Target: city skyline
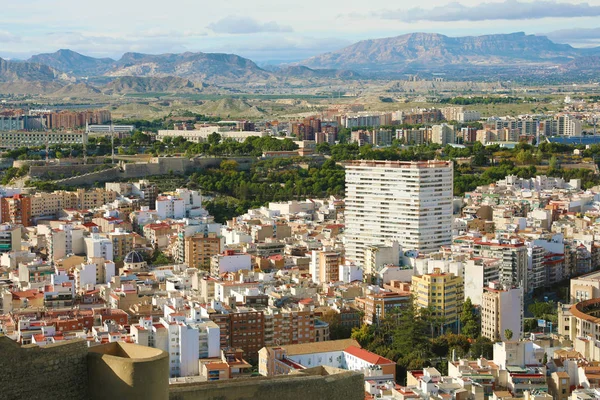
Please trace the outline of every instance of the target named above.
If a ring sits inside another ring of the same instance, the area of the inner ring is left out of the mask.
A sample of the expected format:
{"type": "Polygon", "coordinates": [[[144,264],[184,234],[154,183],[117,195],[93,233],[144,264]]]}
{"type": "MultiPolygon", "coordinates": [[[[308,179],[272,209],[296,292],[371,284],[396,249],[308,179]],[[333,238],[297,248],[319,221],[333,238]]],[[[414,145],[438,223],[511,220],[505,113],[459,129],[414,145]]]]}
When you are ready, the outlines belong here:
{"type": "Polygon", "coordinates": [[[600,0],[572,3],[559,0],[536,2],[513,0],[488,2],[479,4],[473,1],[449,2],[445,0],[427,0],[416,7],[405,5],[390,7],[389,3],[379,0],[367,4],[356,1],[320,3],[310,0],[301,4],[274,4],[266,0],[246,4],[235,0],[223,5],[211,4],[209,9],[205,5],[185,0],[176,0],[170,8],[175,11],[165,13],[161,3],[132,1],[123,4],[108,0],[101,9],[69,0],[58,6],[36,1],[33,5],[7,4],[1,17],[0,40],[3,44],[0,54],[3,58],[24,59],[34,54],[52,52],[62,48],[68,48],[90,56],[118,58],[125,52],[158,53],[176,53],[191,51],[234,53],[261,62],[270,60],[293,61],[338,49],[360,40],[388,37],[414,32],[433,32],[452,36],[475,35],[523,31],[529,34],[547,34],[553,41],[584,47],[600,44],[600,31],[595,23],[600,13],[600,0]],[[66,10],[80,10],[83,15],[79,16],[66,10]]]}

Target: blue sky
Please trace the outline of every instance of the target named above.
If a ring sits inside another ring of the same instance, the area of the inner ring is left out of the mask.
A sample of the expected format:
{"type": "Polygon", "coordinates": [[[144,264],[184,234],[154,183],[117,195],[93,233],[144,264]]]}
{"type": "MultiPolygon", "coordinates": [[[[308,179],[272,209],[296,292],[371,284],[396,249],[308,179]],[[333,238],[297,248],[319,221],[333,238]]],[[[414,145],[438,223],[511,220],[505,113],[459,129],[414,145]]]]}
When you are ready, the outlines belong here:
{"type": "Polygon", "coordinates": [[[106,0],[92,2],[88,0],[30,0],[26,2],[3,2],[0,17],[0,58],[26,58],[32,54],[67,48],[89,55],[117,58],[129,51],[152,53],[195,51],[236,53],[260,62],[268,60],[297,60],[328,51],[335,50],[359,40],[391,36],[412,32],[435,32],[456,36],[523,31],[527,33],[548,34],[553,40],[581,47],[600,44],[600,0],[577,1],[567,0],[492,0],[481,2],[470,0],[423,0],[416,2],[381,0],[305,0],[301,2],[286,0],[233,0],[217,1],[195,0],[106,0]]]}

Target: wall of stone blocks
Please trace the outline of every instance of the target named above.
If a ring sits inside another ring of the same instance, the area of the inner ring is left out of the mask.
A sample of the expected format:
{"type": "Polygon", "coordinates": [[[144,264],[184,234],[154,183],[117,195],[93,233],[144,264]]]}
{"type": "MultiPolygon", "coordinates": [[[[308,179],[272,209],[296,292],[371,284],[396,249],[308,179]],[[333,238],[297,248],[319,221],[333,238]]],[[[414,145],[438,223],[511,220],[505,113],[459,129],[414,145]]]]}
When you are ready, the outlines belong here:
{"type": "Polygon", "coordinates": [[[222,382],[212,382],[179,387],[171,385],[170,390],[169,400],[250,400],[265,399],[288,400],[323,399],[332,400],[364,400],[364,379],[362,374],[348,371],[339,374],[324,376],[315,376],[293,375],[269,378],[255,378],[227,380],[222,382]]]}
{"type": "Polygon", "coordinates": [[[87,354],[88,349],[84,340],[76,340],[61,344],[54,344],[42,347],[35,345],[21,346],[7,337],[0,335],[0,399],[54,400],[77,400],[86,399],[88,394],[87,354]]]}

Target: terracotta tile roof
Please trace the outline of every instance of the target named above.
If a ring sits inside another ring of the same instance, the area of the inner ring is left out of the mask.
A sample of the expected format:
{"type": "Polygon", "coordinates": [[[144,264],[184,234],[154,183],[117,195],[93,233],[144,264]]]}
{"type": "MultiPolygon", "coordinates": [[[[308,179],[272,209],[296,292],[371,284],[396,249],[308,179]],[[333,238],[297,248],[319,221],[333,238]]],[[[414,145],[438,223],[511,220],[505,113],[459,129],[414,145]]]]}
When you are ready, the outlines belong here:
{"type": "Polygon", "coordinates": [[[286,350],[288,356],[297,355],[338,351],[343,351],[351,346],[361,347],[355,339],[342,339],[340,340],[336,340],[320,342],[315,342],[303,344],[298,344],[279,346],[286,350]]]}
{"type": "Polygon", "coordinates": [[[394,362],[386,358],[380,356],[376,354],[355,346],[351,346],[343,350],[347,353],[363,360],[369,363],[374,365],[378,365],[395,364],[394,362]]]}

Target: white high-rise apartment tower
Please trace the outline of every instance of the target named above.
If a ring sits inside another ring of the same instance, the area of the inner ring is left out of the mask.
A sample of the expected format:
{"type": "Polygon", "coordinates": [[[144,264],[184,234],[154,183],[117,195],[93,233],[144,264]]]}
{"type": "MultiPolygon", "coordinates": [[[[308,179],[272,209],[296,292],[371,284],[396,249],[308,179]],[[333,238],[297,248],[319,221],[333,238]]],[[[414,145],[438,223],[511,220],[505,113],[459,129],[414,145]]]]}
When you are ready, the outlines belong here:
{"type": "Polygon", "coordinates": [[[453,165],[451,161],[404,162],[394,161],[361,161],[346,162],[346,197],[345,216],[346,258],[359,265],[363,265],[365,248],[370,245],[385,244],[387,240],[397,240],[404,251],[411,250],[427,253],[439,250],[440,246],[451,244],[452,237],[453,165]]]}

